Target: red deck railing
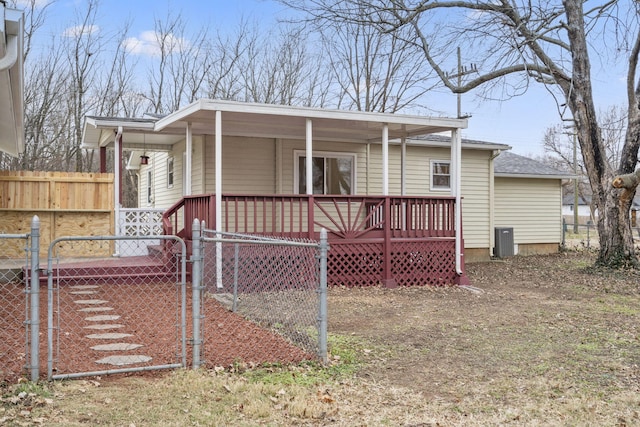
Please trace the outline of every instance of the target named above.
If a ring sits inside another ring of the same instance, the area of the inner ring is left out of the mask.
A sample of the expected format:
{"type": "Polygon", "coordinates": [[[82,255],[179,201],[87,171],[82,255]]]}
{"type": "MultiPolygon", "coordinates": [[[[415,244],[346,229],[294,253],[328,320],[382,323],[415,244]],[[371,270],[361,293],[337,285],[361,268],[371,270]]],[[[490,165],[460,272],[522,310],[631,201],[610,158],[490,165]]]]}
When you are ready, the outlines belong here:
{"type": "Polygon", "coordinates": [[[331,246],[329,265],[331,282],[355,285],[384,283],[389,284],[400,278],[402,284],[444,284],[456,281],[455,258],[455,197],[375,196],[274,195],[273,195],[222,195],[221,227],[216,223],[215,195],[186,196],[163,215],[163,229],[166,234],[175,234],[189,240],[193,218],[206,221],[207,228],[230,232],[298,238],[318,239],[320,228],[327,229],[331,246]]]}

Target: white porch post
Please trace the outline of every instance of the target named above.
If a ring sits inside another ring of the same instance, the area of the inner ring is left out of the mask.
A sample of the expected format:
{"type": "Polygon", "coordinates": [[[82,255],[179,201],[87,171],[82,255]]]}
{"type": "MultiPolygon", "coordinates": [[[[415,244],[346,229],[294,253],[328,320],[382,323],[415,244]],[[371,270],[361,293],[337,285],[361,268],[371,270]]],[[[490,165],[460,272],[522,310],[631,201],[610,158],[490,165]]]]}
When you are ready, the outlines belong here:
{"type": "Polygon", "coordinates": [[[406,137],[403,136],[401,139],[401,196],[406,196],[406,137]]]}
{"type": "MultiPolygon", "coordinates": [[[[221,111],[217,110],[215,113],[215,205],[216,209],[215,220],[216,221],[215,228],[219,232],[222,224],[222,118],[221,111]]],[[[217,288],[222,288],[222,242],[216,242],[216,282],[217,288]]],[[[221,239],[221,234],[217,233],[216,237],[221,239]]]]}
{"type": "Polygon", "coordinates": [[[383,174],[382,179],[382,192],[384,196],[389,195],[389,163],[388,130],[388,124],[384,124],[382,130],[382,170],[383,174]]]}
{"type": "Polygon", "coordinates": [[[453,129],[451,136],[451,192],[455,199],[455,262],[456,272],[459,276],[463,274],[461,266],[462,245],[461,232],[462,228],[461,207],[461,136],[460,129],[453,129]]]}
{"type": "Polygon", "coordinates": [[[192,127],[192,123],[188,122],[186,130],[186,146],[185,150],[186,152],[185,161],[186,165],[182,165],[185,169],[184,195],[192,195],[192,156],[193,144],[192,127]]]}
{"type": "Polygon", "coordinates": [[[308,118],[306,120],[306,149],[305,168],[306,174],[305,178],[306,188],[306,195],[313,195],[313,165],[312,160],[313,156],[312,129],[312,120],[308,118]]]}
{"type": "MultiPolygon", "coordinates": [[[[120,223],[121,197],[121,170],[122,160],[121,156],[122,152],[122,138],[123,130],[121,126],[119,126],[116,133],[114,143],[114,222],[115,220],[114,228],[116,237],[121,235],[120,223]]],[[[119,256],[119,244],[116,244],[114,256],[119,256]]]]}

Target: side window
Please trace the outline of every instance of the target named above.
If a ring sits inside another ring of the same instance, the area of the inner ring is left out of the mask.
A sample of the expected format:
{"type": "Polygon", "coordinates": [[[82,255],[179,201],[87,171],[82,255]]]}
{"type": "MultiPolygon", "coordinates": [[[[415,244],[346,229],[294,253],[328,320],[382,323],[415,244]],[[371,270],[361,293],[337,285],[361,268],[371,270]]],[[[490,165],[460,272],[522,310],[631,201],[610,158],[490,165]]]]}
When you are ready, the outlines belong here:
{"type": "Polygon", "coordinates": [[[447,191],[451,189],[450,161],[446,161],[432,160],[430,166],[431,173],[430,186],[431,191],[447,191]]]}
{"type": "MultiPolygon", "coordinates": [[[[315,153],[312,161],[313,179],[312,177],[313,194],[324,194],[347,195],[354,194],[355,168],[355,154],[331,153],[315,153]]],[[[296,153],[296,160],[295,165],[298,178],[296,192],[299,194],[306,194],[306,158],[302,152],[296,153]]]]}
{"type": "Polygon", "coordinates": [[[146,184],[147,190],[147,203],[152,205],[153,201],[153,196],[152,179],[153,175],[151,170],[150,170],[148,171],[147,172],[147,180],[146,184]]]}
{"type": "Polygon", "coordinates": [[[174,158],[170,156],[167,160],[167,188],[172,188],[174,184],[174,158]]]}

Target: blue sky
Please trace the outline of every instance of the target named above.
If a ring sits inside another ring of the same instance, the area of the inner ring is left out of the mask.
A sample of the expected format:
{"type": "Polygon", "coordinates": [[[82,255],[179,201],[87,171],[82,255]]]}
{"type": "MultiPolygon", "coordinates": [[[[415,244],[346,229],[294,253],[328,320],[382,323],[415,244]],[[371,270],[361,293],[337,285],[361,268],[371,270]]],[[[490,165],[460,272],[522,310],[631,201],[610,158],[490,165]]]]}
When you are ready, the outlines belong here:
{"type": "MultiPolygon", "coordinates": [[[[187,22],[199,28],[203,23],[219,29],[232,28],[243,19],[259,21],[265,28],[277,24],[277,19],[287,17],[292,13],[277,2],[270,0],[218,0],[196,1],[134,0],[101,0],[97,22],[101,31],[114,32],[121,28],[124,21],[131,20],[132,26],[128,38],[141,54],[148,48],[148,35],[154,26],[154,18],[165,18],[170,10],[175,13],[179,12],[187,22]]],[[[525,95],[506,101],[478,101],[473,93],[462,95],[462,112],[470,114],[469,127],[463,133],[464,137],[511,145],[515,153],[529,156],[542,155],[542,138],[547,128],[560,122],[555,102],[542,86],[532,86],[525,95]]],[[[592,58],[596,96],[603,101],[598,106],[602,108],[624,103],[624,81],[622,73],[609,69],[608,65],[592,58]]],[[[82,8],[84,0],[56,0],[47,12],[46,30],[52,34],[64,32],[72,22],[78,8],[82,8]]],[[[436,109],[451,117],[456,115],[456,96],[443,90],[428,96],[437,105],[436,109]]]]}

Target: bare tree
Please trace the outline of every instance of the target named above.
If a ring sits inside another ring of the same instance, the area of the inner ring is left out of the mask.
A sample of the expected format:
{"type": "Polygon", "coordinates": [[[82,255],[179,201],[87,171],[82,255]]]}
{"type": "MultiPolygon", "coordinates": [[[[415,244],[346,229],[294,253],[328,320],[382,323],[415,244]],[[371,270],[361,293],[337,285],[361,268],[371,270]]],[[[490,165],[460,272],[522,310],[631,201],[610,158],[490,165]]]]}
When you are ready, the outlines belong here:
{"type": "Polygon", "coordinates": [[[400,110],[417,107],[416,101],[422,98],[432,87],[429,83],[429,70],[422,66],[423,60],[412,39],[412,34],[404,29],[400,29],[404,34],[398,38],[378,31],[374,28],[357,22],[342,23],[332,22],[318,28],[322,36],[324,50],[339,91],[337,95],[339,108],[354,109],[361,111],[396,112],[400,110]]]}
{"type": "Polygon", "coordinates": [[[573,120],[597,211],[600,248],[597,264],[611,266],[637,265],[629,218],[629,208],[638,180],[623,181],[624,194],[612,189],[615,176],[632,173],[636,167],[640,142],[640,122],[638,64],[640,49],[639,3],[613,0],[595,4],[578,0],[564,0],[560,2],[532,2],[521,0],[307,0],[280,0],[286,4],[308,11],[313,19],[334,22],[355,22],[370,25],[380,31],[403,38],[403,31],[411,29],[424,58],[436,72],[443,84],[455,93],[464,93],[475,89],[484,90],[484,94],[501,98],[523,94],[531,84],[543,84],[557,101],[562,118],[573,120]],[[601,127],[598,122],[591,75],[590,45],[613,61],[615,56],[625,56],[627,60],[627,127],[618,165],[608,163],[601,127]],[[476,57],[469,60],[477,64],[478,74],[461,84],[448,78],[445,70],[451,66],[452,47],[461,45],[476,57]]]}

